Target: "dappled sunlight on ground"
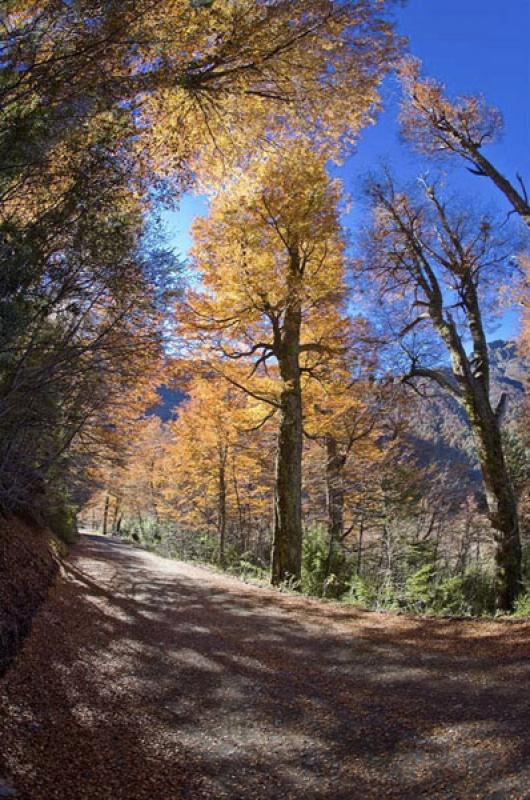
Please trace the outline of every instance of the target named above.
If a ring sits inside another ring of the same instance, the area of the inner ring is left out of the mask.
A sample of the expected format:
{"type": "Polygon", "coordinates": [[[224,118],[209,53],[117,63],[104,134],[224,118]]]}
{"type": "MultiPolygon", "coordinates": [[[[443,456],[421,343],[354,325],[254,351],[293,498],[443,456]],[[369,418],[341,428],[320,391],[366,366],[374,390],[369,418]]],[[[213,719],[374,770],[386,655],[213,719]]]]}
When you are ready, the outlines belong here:
{"type": "Polygon", "coordinates": [[[27,800],[74,798],[133,800],[292,798],[342,800],[361,798],[530,798],[530,746],[526,740],[530,715],[530,627],[525,624],[431,620],[365,612],[262,589],[203,568],[170,561],[101,537],[85,536],[68,564],[64,576],[40,615],[17,663],[0,685],[0,721],[5,731],[0,775],[7,775],[27,800]]]}

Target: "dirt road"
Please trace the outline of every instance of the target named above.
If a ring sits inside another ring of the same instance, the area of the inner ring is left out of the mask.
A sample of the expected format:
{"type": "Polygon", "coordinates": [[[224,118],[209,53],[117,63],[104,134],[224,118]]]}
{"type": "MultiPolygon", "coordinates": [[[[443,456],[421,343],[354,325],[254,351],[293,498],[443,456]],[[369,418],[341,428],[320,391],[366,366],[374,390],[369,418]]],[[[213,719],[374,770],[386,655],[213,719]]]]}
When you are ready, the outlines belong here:
{"type": "Polygon", "coordinates": [[[530,798],[530,626],[526,624],[437,621],[362,612],[257,588],[208,570],[169,560],[97,536],[83,536],[63,575],[37,619],[18,660],[0,683],[0,774],[23,800],[227,800],[292,800],[368,800],[372,798],[530,798]]]}

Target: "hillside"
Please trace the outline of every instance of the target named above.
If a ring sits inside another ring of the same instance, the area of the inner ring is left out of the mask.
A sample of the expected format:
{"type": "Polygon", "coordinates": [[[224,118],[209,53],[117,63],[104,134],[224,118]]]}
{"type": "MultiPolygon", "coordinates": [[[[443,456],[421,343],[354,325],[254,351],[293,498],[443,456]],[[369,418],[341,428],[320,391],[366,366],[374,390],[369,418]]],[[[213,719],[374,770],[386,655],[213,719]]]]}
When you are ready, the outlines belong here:
{"type": "Polygon", "coordinates": [[[25,522],[13,516],[0,520],[0,676],[10,663],[22,641],[30,629],[33,617],[45,599],[49,588],[58,573],[59,565],[58,552],[65,552],[63,547],[50,531],[33,523],[25,522]]]}
{"type": "MultiPolygon", "coordinates": [[[[419,460],[425,464],[438,462],[441,467],[456,464],[466,467],[472,475],[475,471],[476,462],[468,424],[463,410],[455,399],[441,391],[430,389],[435,396],[424,399],[418,398],[414,405],[412,417],[412,428],[414,435],[410,437],[419,460]]],[[[519,354],[517,344],[512,341],[496,340],[490,344],[491,364],[491,381],[493,401],[497,403],[502,393],[506,393],[507,401],[504,422],[506,428],[511,429],[515,427],[525,393],[525,384],[530,374],[530,364],[528,359],[519,354]]]]}

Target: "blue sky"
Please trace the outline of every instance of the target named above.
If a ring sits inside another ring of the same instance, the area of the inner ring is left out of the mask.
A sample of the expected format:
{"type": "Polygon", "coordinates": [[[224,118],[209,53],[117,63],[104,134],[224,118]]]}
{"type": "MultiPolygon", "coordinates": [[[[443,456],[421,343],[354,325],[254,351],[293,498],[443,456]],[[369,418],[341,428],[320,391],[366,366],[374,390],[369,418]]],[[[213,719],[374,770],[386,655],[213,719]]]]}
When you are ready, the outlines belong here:
{"type": "MultiPolygon", "coordinates": [[[[499,143],[490,147],[489,152],[499,167],[510,175],[520,172],[530,178],[530,0],[410,0],[405,8],[397,12],[398,30],[409,39],[409,50],[423,61],[425,74],[443,80],[450,94],[480,93],[503,112],[505,123],[504,135],[499,143]]],[[[347,164],[343,174],[347,188],[355,193],[356,179],[381,159],[388,159],[398,172],[417,172],[418,157],[399,141],[397,119],[399,89],[394,79],[389,77],[383,88],[384,111],[377,124],[363,132],[356,154],[347,164]]],[[[462,169],[455,170],[452,179],[461,191],[482,192],[486,199],[495,198],[501,202],[494,189],[462,169]]]]}
{"type": "MultiPolygon", "coordinates": [[[[480,92],[504,113],[505,128],[502,140],[488,150],[495,162],[507,175],[514,178],[517,171],[525,177],[530,191],[530,0],[410,0],[405,7],[396,11],[398,30],[409,38],[409,50],[423,61],[425,74],[443,80],[451,94],[480,92]]],[[[396,119],[399,93],[395,80],[389,77],[383,87],[384,110],[376,125],[363,132],[356,152],[339,171],[346,189],[354,199],[353,208],[344,223],[354,231],[361,210],[355,202],[363,176],[381,162],[389,162],[396,174],[411,177],[421,171],[417,156],[399,141],[396,119]]],[[[206,206],[202,198],[187,196],[182,199],[179,211],[166,214],[165,219],[170,242],[180,254],[185,254],[190,246],[189,227],[194,217],[205,212],[206,206]]],[[[485,203],[495,202],[501,208],[509,210],[506,204],[485,180],[472,176],[460,165],[451,172],[451,186],[476,199],[478,192],[485,203]]],[[[514,314],[507,314],[495,337],[512,335],[515,327],[514,314]]]]}

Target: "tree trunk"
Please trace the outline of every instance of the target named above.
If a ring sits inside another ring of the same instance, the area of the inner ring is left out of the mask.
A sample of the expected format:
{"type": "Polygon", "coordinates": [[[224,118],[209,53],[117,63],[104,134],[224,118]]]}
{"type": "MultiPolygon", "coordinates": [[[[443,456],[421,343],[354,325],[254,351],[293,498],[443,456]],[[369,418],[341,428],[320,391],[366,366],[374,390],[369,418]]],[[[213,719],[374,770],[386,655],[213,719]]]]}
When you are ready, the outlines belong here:
{"type": "Polygon", "coordinates": [[[243,553],[247,551],[247,541],[246,532],[244,531],[243,516],[239,487],[237,476],[235,457],[232,457],[232,474],[234,490],[236,501],[238,516],[239,537],[243,553]]]}
{"type": "Polygon", "coordinates": [[[113,534],[117,533],[117,521],[120,513],[121,501],[119,497],[115,497],[115,504],[111,526],[111,531],[113,534]]]}
{"type": "Polygon", "coordinates": [[[145,529],[142,515],[139,509],[137,507],[136,512],[137,510],[137,516],[140,529],[142,536],[145,536],[145,529]]]}
{"type": "Polygon", "coordinates": [[[330,539],[334,541],[339,541],[342,536],[344,525],[344,487],[342,474],[345,461],[343,455],[339,452],[336,440],[331,434],[326,437],[326,492],[328,523],[328,531],[330,539]]]}
{"type": "Polygon", "coordinates": [[[476,446],[484,484],[489,517],[494,531],[495,545],[495,586],[496,606],[499,611],[511,611],[522,586],[521,560],[522,559],[517,504],[505,460],[499,422],[491,407],[488,399],[476,397],[466,405],[476,446]]]}
{"type": "Polygon", "coordinates": [[[157,528],[158,528],[160,522],[155,487],[154,481],[155,467],[155,460],[153,459],[150,465],[150,472],[149,485],[151,497],[151,503],[153,514],[157,528]]]}
{"type": "Polygon", "coordinates": [[[344,463],[344,458],[339,452],[336,439],[330,433],[326,438],[326,495],[328,539],[329,545],[325,568],[325,579],[330,575],[334,544],[341,540],[344,526],[344,490],[342,474],[344,463]]]}
{"type": "Polygon", "coordinates": [[[495,600],[497,609],[501,611],[511,611],[522,586],[521,548],[517,504],[505,460],[499,419],[492,407],[490,396],[490,367],[488,350],[483,327],[476,286],[471,283],[466,285],[466,311],[474,348],[474,367],[470,362],[453,321],[442,321],[440,310],[434,322],[435,326],[444,340],[450,353],[454,377],[461,390],[460,400],[468,417],[476,448],[484,485],[489,518],[493,528],[496,547],[495,554],[495,600]]]}
{"type": "Polygon", "coordinates": [[[103,522],[102,529],[103,535],[107,536],[108,528],[108,518],[109,514],[110,496],[107,494],[105,498],[103,517],[103,522]]]}
{"type": "Polygon", "coordinates": [[[275,586],[291,578],[299,580],[301,571],[302,524],[301,513],[302,469],[302,408],[299,388],[294,390],[286,389],[282,392],[280,421],[276,462],[275,508],[273,535],[271,581],[275,586]]]}
{"type": "Polygon", "coordinates": [[[220,456],[218,482],[218,547],[219,545],[218,558],[221,568],[225,566],[225,548],[226,526],[226,454],[221,451],[220,456]]]}
{"type": "Polygon", "coordinates": [[[302,447],[303,441],[301,384],[299,358],[301,319],[300,302],[296,299],[298,292],[293,288],[293,305],[286,311],[283,337],[278,354],[278,359],[282,385],[280,400],[280,416],[275,473],[275,501],[273,531],[271,582],[276,586],[289,579],[299,580],[301,575],[302,531],[302,447]]]}
{"type": "Polygon", "coordinates": [[[363,545],[364,523],[364,519],[365,518],[361,517],[359,531],[358,547],[357,556],[356,574],[360,577],[362,569],[363,545]]]}

